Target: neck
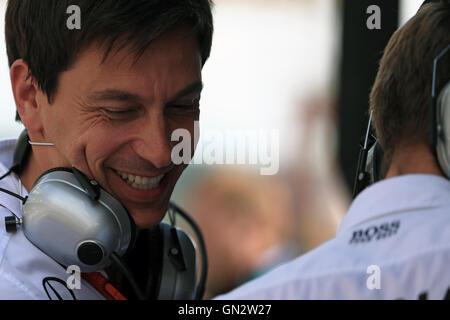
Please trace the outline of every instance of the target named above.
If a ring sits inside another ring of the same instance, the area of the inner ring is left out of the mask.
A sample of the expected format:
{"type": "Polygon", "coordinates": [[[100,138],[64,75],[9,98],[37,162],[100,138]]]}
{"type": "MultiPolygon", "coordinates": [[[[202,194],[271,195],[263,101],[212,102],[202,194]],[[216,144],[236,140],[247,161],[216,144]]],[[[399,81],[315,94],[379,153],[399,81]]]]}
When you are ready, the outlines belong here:
{"type": "Polygon", "coordinates": [[[429,146],[424,144],[419,145],[409,146],[404,146],[396,148],[393,154],[391,162],[387,173],[386,178],[409,174],[431,174],[440,176],[444,176],[429,146]]]}
{"type": "MultiPolygon", "coordinates": [[[[38,179],[40,175],[46,171],[56,167],[62,167],[57,162],[51,161],[49,150],[48,148],[54,148],[47,146],[33,146],[26,164],[19,176],[24,187],[29,192],[37,179],[38,179]]],[[[50,150],[51,151],[55,150],[50,150]]]]}

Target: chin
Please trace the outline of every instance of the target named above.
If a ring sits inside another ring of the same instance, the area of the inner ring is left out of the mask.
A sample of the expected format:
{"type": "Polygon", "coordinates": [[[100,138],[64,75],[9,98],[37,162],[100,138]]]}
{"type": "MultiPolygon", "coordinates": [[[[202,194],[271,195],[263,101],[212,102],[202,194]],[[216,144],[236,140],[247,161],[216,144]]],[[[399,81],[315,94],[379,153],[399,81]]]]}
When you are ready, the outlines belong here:
{"type": "Polygon", "coordinates": [[[156,225],[161,222],[165,215],[167,210],[167,206],[164,206],[166,207],[159,210],[155,210],[143,211],[142,210],[132,211],[130,213],[137,227],[141,229],[145,229],[156,225]]]}

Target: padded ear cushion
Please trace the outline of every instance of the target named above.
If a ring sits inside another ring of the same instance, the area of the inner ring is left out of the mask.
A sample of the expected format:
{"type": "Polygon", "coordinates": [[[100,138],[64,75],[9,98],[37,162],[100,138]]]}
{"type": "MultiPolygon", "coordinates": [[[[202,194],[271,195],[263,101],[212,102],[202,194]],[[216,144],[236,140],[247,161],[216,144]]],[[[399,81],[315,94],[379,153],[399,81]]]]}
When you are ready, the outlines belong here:
{"type": "Polygon", "coordinates": [[[58,171],[63,171],[72,173],[72,169],[71,168],[63,167],[55,167],[57,168],[53,168],[46,171],[39,176],[34,183],[33,186],[34,187],[41,178],[50,173],[58,171]]]}
{"type": "Polygon", "coordinates": [[[437,131],[436,136],[436,152],[438,161],[441,168],[445,175],[450,179],[450,82],[448,82],[441,91],[437,100],[436,113],[436,118],[437,128],[434,129],[437,131]]]}
{"type": "Polygon", "coordinates": [[[182,230],[171,226],[165,223],[160,224],[163,243],[163,247],[161,267],[159,291],[157,293],[157,299],[162,300],[191,300],[195,298],[197,278],[197,265],[195,245],[190,237],[182,230]]]}
{"type": "Polygon", "coordinates": [[[31,147],[29,143],[28,142],[29,139],[27,129],[23,130],[18,139],[16,145],[14,153],[13,164],[12,168],[11,169],[14,173],[18,174],[22,171],[26,164],[28,160],[30,151],[31,151],[31,147]]]}

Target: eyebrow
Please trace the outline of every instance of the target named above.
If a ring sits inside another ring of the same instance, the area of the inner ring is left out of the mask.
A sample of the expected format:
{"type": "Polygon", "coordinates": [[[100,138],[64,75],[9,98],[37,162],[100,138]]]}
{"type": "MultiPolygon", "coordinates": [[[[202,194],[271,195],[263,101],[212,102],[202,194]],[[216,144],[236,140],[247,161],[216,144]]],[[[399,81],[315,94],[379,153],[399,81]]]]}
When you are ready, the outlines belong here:
{"type": "MultiPolygon", "coordinates": [[[[120,90],[114,89],[105,89],[105,90],[94,92],[88,95],[88,100],[98,101],[113,100],[127,102],[138,102],[142,100],[140,96],[132,93],[120,90]]],[[[201,92],[203,88],[203,81],[198,81],[191,84],[181,90],[177,93],[171,98],[170,98],[168,103],[171,103],[187,95],[192,93],[201,92]]]]}
{"type": "Polygon", "coordinates": [[[113,89],[105,89],[105,90],[94,92],[88,95],[88,99],[90,100],[97,101],[108,100],[129,101],[137,101],[141,98],[137,95],[133,94],[129,92],[113,89]]]}

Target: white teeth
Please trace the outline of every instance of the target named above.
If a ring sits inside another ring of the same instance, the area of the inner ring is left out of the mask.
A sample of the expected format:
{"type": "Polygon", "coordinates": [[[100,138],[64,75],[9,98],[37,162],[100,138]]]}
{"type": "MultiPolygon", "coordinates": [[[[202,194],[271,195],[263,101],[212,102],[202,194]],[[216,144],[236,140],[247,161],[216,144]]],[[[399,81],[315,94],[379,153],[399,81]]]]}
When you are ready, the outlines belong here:
{"type": "Polygon", "coordinates": [[[150,178],[150,177],[135,176],[135,175],[125,173],[117,171],[117,172],[122,178],[126,182],[133,187],[138,189],[145,190],[156,188],[159,184],[159,183],[164,176],[164,174],[163,174],[159,176],[150,178]]]}

